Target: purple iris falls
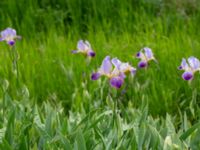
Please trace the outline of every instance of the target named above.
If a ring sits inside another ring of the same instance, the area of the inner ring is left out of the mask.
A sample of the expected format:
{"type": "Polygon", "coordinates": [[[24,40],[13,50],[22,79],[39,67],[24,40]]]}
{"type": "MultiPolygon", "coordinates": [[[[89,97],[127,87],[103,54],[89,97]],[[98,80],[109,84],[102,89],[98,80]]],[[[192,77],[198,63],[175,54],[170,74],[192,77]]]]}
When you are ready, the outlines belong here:
{"type": "Polygon", "coordinates": [[[140,68],[144,68],[148,66],[148,62],[152,60],[155,60],[153,61],[157,62],[155,58],[154,59],[154,55],[151,49],[147,47],[142,48],[136,55],[136,58],[139,58],[140,60],[139,64],[138,62],[138,67],[140,68]]]}
{"type": "Polygon", "coordinates": [[[181,64],[178,68],[179,70],[183,70],[186,71],[182,74],[182,78],[187,81],[190,80],[192,80],[194,77],[195,72],[200,71],[200,61],[196,58],[193,56],[190,57],[186,60],[187,59],[183,58],[181,64]]]}
{"type": "Polygon", "coordinates": [[[74,50],[71,51],[73,55],[74,54],[81,53],[88,57],[95,57],[96,53],[92,50],[90,43],[86,40],[87,41],[79,40],[77,44],[77,48],[78,49],[74,50]]]}
{"type": "Polygon", "coordinates": [[[92,80],[96,80],[100,78],[101,74],[97,72],[98,73],[93,73],[91,77],[92,80]]]}
{"type": "Polygon", "coordinates": [[[124,82],[124,80],[126,77],[125,73],[126,74],[130,73],[130,74],[134,75],[136,71],[137,70],[128,63],[121,62],[119,59],[115,58],[114,58],[111,60],[110,56],[106,56],[103,61],[100,67],[97,72],[96,72],[91,75],[91,79],[93,80],[97,80],[98,79],[102,76],[106,76],[109,79],[110,83],[111,86],[117,89],[121,88],[124,82]]]}
{"type": "Polygon", "coordinates": [[[139,69],[140,68],[143,68],[147,67],[147,62],[145,61],[140,61],[138,64],[139,69]]]}
{"type": "Polygon", "coordinates": [[[182,75],[182,77],[183,79],[189,81],[187,80],[192,80],[193,78],[193,73],[191,72],[184,72],[182,75]]]}
{"type": "Polygon", "coordinates": [[[21,36],[19,36],[16,34],[16,30],[11,28],[7,28],[0,33],[1,37],[0,36],[0,41],[6,41],[8,45],[9,44],[11,46],[13,46],[15,44],[15,40],[17,39],[21,39],[21,36]]]}
{"type": "Polygon", "coordinates": [[[122,84],[124,83],[124,79],[122,77],[118,76],[119,77],[114,77],[110,79],[110,85],[116,88],[117,89],[121,88],[122,84]]]}
{"type": "Polygon", "coordinates": [[[136,55],[137,58],[140,58],[141,53],[139,51],[136,55]]]}
{"type": "Polygon", "coordinates": [[[15,44],[15,41],[13,40],[9,41],[7,43],[12,46],[15,44]]]}
{"type": "Polygon", "coordinates": [[[178,67],[179,70],[183,70],[183,67],[181,66],[178,67]]]}
{"type": "Polygon", "coordinates": [[[89,53],[88,51],[88,56],[92,57],[96,57],[94,56],[96,55],[94,51],[90,51],[89,53]]]}

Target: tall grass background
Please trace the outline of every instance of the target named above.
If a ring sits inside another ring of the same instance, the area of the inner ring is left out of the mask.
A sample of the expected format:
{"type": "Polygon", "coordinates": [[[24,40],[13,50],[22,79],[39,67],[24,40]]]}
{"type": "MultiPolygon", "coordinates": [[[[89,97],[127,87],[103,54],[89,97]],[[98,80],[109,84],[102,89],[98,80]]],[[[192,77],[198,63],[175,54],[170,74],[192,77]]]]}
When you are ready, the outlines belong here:
{"type": "Polygon", "coordinates": [[[20,149],[20,145],[25,149],[63,149],[85,149],[124,149],[128,144],[130,149],[142,149],[150,147],[154,149],[175,148],[185,149],[190,147],[198,149],[199,123],[199,89],[200,80],[199,73],[195,74],[195,79],[190,83],[181,79],[181,71],[177,70],[182,58],[192,56],[200,58],[200,33],[199,29],[200,11],[200,2],[195,0],[101,0],[19,0],[0,0],[0,30],[11,27],[16,29],[18,34],[23,36],[22,41],[17,41],[16,48],[19,54],[20,87],[16,82],[16,78],[12,72],[8,52],[9,47],[4,43],[0,43],[0,75],[2,88],[1,99],[6,101],[6,113],[1,118],[1,148],[20,149]],[[136,77],[127,79],[125,85],[118,91],[111,90],[105,78],[95,82],[90,80],[90,76],[100,65],[103,58],[107,55],[129,62],[134,66],[138,65],[134,55],[144,46],[151,47],[159,64],[152,63],[147,70],[138,69],[136,77]],[[78,39],[87,39],[96,53],[95,57],[88,66],[84,58],[78,55],[72,55],[71,50],[75,49],[78,39]],[[117,127],[108,121],[109,130],[104,129],[106,125],[105,121],[113,118],[109,115],[114,101],[118,101],[119,110],[117,127]],[[171,137],[171,143],[177,140],[175,145],[169,145],[171,137]],[[190,126],[192,131],[184,133],[190,126]],[[194,141],[189,143],[188,136],[194,141]],[[119,134],[116,140],[114,134],[119,134]],[[162,147],[163,143],[168,146],[162,147]],[[119,125],[124,126],[119,129],[119,125]]]}

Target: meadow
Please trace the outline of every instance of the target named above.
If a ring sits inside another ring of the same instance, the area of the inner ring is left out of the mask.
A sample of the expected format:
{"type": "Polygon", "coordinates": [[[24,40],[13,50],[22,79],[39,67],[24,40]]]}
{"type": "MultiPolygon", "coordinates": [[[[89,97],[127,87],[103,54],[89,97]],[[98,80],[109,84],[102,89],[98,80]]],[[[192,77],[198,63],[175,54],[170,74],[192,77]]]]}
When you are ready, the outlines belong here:
{"type": "Polygon", "coordinates": [[[184,150],[189,149],[200,150],[200,118],[200,76],[199,72],[195,73],[194,79],[190,82],[183,80],[181,76],[183,71],[178,70],[182,59],[194,56],[200,59],[200,32],[199,28],[200,12],[200,1],[194,0],[98,0],[0,0],[0,31],[10,27],[16,29],[18,35],[22,36],[22,40],[17,40],[15,46],[18,54],[18,76],[13,68],[13,63],[10,57],[11,47],[4,41],[0,42],[0,143],[0,149],[5,150],[53,150],[62,149],[66,150],[111,149],[123,150],[127,149],[134,150],[150,149],[155,150],[184,150]],[[118,90],[110,86],[107,78],[101,78],[97,81],[92,81],[91,76],[101,64],[103,59],[108,55],[119,59],[130,64],[137,69],[134,77],[127,76],[122,87],[118,90]],[[151,62],[146,69],[137,68],[138,60],[135,55],[142,47],[150,47],[158,63],[151,62]],[[89,64],[83,55],[70,53],[76,49],[79,39],[88,40],[96,54],[89,64]]]}

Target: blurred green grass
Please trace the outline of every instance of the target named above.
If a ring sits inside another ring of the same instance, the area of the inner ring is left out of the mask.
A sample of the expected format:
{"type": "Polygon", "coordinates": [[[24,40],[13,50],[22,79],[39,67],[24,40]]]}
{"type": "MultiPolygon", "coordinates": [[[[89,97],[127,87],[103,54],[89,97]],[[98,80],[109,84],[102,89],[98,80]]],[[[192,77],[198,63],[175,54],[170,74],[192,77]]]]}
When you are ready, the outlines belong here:
{"type": "MultiPolygon", "coordinates": [[[[153,64],[147,71],[139,70],[134,80],[129,84],[127,83],[126,93],[124,99],[126,105],[130,101],[136,106],[140,105],[141,98],[146,95],[150,104],[150,111],[154,115],[165,115],[166,112],[176,113],[177,108],[180,108],[183,101],[187,105],[190,101],[194,89],[198,89],[198,86],[189,85],[180,78],[181,72],[176,70],[182,58],[192,55],[199,57],[199,48],[200,50],[198,25],[199,13],[198,2],[186,5],[187,0],[181,5],[179,1],[173,2],[180,5],[175,7],[167,1],[132,1],[128,0],[124,2],[110,0],[101,2],[94,0],[82,1],[78,0],[72,1],[23,1],[24,0],[15,1],[9,0],[0,2],[1,10],[1,30],[9,26],[17,29],[18,33],[23,36],[22,41],[18,42],[17,46],[20,56],[20,72],[21,80],[30,90],[31,96],[35,97],[40,102],[50,98],[52,94],[64,103],[66,107],[71,108],[76,100],[72,101],[72,95],[77,92],[80,98],[84,90],[81,86],[82,83],[87,82],[86,88],[91,95],[93,102],[97,101],[95,100],[94,91],[98,89],[98,85],[89,79],[92,72],[98,68],[103,58],[107,55],[120,58],[124,61],[128,61],[136,67],[137,61],[134,56],[142,47],[147,46],[152,48],[159,63],[157,65],[153,64]],[[90,41],[97,54],[96,58],[92,60],[88,67],[83,57],[71,55],[70,51],[76,48],[76,42],[80,39],[86,39],[90,41]],[[188,6],[193,7],[188,11],[188,6]]],[[[1,67],[0,71],[2,78],[8,78],[13,84],[15,83],[15,79],[10,71],[7,48],[6,44],[1,43],[1,67]]],[[[15,85],[10,89],[14,97],[15,85]]],[[[198,82],[198,78],[194,82],[198,82]]]]}

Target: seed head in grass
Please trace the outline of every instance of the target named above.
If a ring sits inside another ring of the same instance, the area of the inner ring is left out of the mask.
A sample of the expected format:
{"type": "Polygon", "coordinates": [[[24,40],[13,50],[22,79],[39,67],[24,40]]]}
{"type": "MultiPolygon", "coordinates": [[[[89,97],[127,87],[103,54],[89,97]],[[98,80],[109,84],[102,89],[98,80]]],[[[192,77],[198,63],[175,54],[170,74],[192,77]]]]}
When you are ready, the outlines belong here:
{"type": "Polygon", "coordinates": [[[200,61],[196,58],[193,56],[190,57],[186,60],[187,59],[183,58],[181,64],[178,68],[179,70],[183,70],[186,71],[182,74],[182,78],[187,81],[189,81],[193,79],[195,72],[200,71],[200,61]]]}
{"type": "Polygon", "coordinates": [[[148,62],[152,60],[156,61],[156,58],[155,60],[154,55],[151,49],[147,47],[145,47],[139,51],[136,55],[136,57],[140,59],[140,63],[139,61],[138,66],[140,68],[146,68],[148,66],[148,62]]]}
{"type": "Polygon", "coordinates": [[[110,83],[111,86],[117,89],[121,88],[124,82],[126,75],[124,75],[130,72],[131,74],[135,74],[136,69],[132,67],[127,63],[123,63],[119,60],[116,58],[110,59],[110,56],[106,56],[103,61],[100,68],[99,68],[97,72],[92,74],[91,78],[92,80],[96,80],[100,78],[101,76],[105,76],[109,79],[110,83]]]}
{"type": "Polygon", "coordinates": [[[16,30],[8,27],[9,28],[4,29],[6,30],[1,31],[0,36],[1,34],[0,41],[6,41],[8,45],[9,44],[10,46],[14,46],[15,44],[15,40],[20,39],[21,39],[21,36],[19,36],[16,34],[16,30]]]}
{"type": "Polygon", "coordinates": [[[95,57],[95,53],[92,49],[90,43],[86,40],[87,41],[79,40],[77,44],[77,50],[72,50],[71,52],[74,54],[81,53],[88,57],[93,58],[91,57],[95,57]]]}

